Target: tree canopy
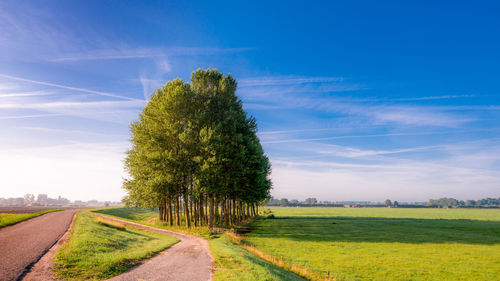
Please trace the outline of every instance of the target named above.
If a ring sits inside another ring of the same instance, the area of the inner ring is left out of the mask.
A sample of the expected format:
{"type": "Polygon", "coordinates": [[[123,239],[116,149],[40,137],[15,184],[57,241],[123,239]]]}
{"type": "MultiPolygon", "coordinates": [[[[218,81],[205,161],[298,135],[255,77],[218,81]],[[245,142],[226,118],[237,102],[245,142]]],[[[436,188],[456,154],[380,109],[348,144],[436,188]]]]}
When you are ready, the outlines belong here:
{"type": "Polygon", "coordinates": [[[234,224],[258,212],[258,205],[269,198],[271,183],[269,176],[271,167],[256,134],[257,128],[256,120],[246,114],[236,93],[237,82],[229,75],[224,75],[216,70],[198,70],[192,73],[190,83],[176,78],[151,94],[150,100],[139,115],[139,119],[130,125],[132,147],[127,153],[124,166],[130,177],[124,180],[123,186],[128,194],[124,200],[129,205],[152,208],[158,207],[160,220],[181,225],[181,216],[186,226],[207,224],[211,229],[215,223],[221,227],[234,224]]]}

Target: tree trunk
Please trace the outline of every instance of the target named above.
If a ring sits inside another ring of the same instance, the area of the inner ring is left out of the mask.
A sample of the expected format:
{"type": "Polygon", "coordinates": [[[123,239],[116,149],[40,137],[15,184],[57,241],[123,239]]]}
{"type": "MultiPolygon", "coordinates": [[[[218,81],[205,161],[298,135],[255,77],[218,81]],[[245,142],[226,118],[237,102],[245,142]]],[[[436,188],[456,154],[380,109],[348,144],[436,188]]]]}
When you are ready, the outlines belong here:
{"type": "Polygon", "coordinates": [[[197,203],[194,199],[192,202],[193,206],[193,222],[195,227],[199,226],[198,225],[198,210],[197,203]]]}
{"type": "Polygon", "coordinates": [[[208,218],[209,230],[210,234],[212,234],[213,230],[213,209],[214,202],[213,198],[210,198],[209,201],[209,220],[208,218]]]}
{"type": "Polygon", "coordinates": [[[162,206],[159,206],[158,211],[158,216],[159,214],[158,218],[161,223],[163,220],[163,210],[162,206]]]}
{"type": "Polygon", "coordinates": [[[225,214],[224,212],[225,224],[227,226],[229,226],[229,212],[228,212],[230,209],[229,204],[229,200],[226,198],[224,202],[225,206],[224,208],[225,214]]]}
{"type": "Polygon", "coordinates": [[[191,225],[190,220],[189,209],[188,204],[188,199],[186,193],[184,193],[183,198],[184,211],[186,224],[186,227],[190,228],[191,225]]]}
{"type": "Polygon", "coordinates": [[[199,202],[199,223],[201,227],[204,223],[203,216],[204,218],[204,206],[203,197],[200,197],[199,202]]]}
{"type": "Polygon", "coordinates": [[[175,200],[175,204],[176,220],[176,225],[179,226],[180,226],[180,213],[179,206],[180,208],[179,200],[179,196],[176,196],[175,200]]]}
{"type": "Polygon", "coordinates": [[[220,218],[219,223],[220,227],[223,227],[224,225],[224,213],[225,207],[224,202],[222,199],[220,202],[221,207],[220,210],[220,218]]]}
{"type": "Polygon", "coordinates": [[[173,220],[172,205],[171,198],[168,198],[167,202],[168,214],[169,225],[172,226],[173,226],[173,220]]]}

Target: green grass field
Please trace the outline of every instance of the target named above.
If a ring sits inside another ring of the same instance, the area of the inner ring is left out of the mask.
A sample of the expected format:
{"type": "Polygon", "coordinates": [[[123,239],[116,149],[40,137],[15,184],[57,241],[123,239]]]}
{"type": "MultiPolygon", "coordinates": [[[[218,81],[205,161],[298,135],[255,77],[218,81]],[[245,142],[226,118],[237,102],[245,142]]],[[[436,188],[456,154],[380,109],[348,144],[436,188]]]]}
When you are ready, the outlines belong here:
{"type": "Polygon", "coordinates": [[[277,219],[259,219],[250,225],[256,229],[246,235],[246,240],[263,252],[293,265],[310,270],[316,274],[317,279],[326,278],[328,272],[338,280],[500,280],[500,210],[448,209],[403,209],[369,208],[271,208],[277,219]]]}
{"type": "Polygon", "coordinates": [[[158,214],[157,210],[134,208],[130,208],[122,207],[120,208],[108,208],[104,209],[94,210],[92,212],[98,213],[134,222],[146,225],[160,228],[173,231],[189,234],[206,238],[207,238],[211,235],[206,227],[192,227],[188,229],[184,226],[184,222],[182,222],[181,226],[170,226],[158,220],[158,214]]]}
{"type": "Polygon", "coordinates": [[[178,242],[178,239],[165,235],[147,231],[117,223],[100,219],[84,213],[78,213],[71,231],[69,241],[62,246],[58,251],[55,259],[56,263],[56,277],[63,280],[103,280],[124,272],[144,259],[146,259],[178,242]]]}
{"type": "Polygon", "coordinates": [[[14,214],[0,213],[0,228],[18,223],[47,213],[63,210],[61,209],[52,209],[54,210],[49,210],[35,213],[25,214],[14,214]]]}

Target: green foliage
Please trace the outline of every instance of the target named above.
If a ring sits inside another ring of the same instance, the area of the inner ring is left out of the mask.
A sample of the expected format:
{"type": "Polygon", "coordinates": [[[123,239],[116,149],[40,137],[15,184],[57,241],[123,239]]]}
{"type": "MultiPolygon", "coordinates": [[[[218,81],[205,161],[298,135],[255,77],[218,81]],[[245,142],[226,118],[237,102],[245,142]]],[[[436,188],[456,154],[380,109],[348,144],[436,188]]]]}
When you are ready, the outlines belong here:
{"type": "Polygon", "coordinates": [[[60,211],[63,209],[52,209],[54,210],[49,210],[35,213],[27,214],[16,214],[0,213],[0,228],[18,223],[47,213],[58,211],[60,211]]]}
{"type": "Polygon", "coordinates": [[[220,237],[209,241],[210,249],[214,257],[214,267],[217,269],[214,274],[214,280],[236,281],[243,280],[306,280],[292,273],[263,260],[239,246],[233,244],[225,234],[220,237]]]}
{"type": "Polygon", "coordinates": [[[64,280],[103,280],[117,275],[124,272],[140,262],[141,260],[146,259],[178,242],[178,239],[162,234],[151,232],[128,226],[118,227],[111,224],[99,223],[96,218],[84,213],[79,213],[76,218],[70,236],[70,240],[58,250],[55,260],[56,278],[64,280]]]}
{"type": "Polygon", "coordinates": [[[266,254],[281,258],[286,262],[318,273],[326,279],[328,272],[338,280],[498,280],[500,273],[500,210],[446,209],[398,209],[376,208],[298,208],[272,207],[271,209],[276,216],[274,220],[258,219],[249,226],[256,229],[246,235],[247,241],[266,254]]]}
{"type": "Polygon", "coordinates": [[[208,223],[211,227],[214,219],[218,219],[219,226],[230,224],[243,220],[251,214],[256,216],[256,205],[270,197],[271,182],[268,177],[270,173],[270,163],[264,153],[256,134],[257,128],[255,119],[246,115],[241,102],[235,94],[237,83],[229,74],[225,76],[216,70],[198,70],[192,73],[190,84],[178,79],[171,81],[151,95],[150,100],[139,116],[139,120],[131,124],[131,136],[132,147],[127,153],[125,168],[131,177],[122,183],[128,194],[124,201],[127,205],[148,208],[158,207],[160,220],[173,224],[172,208],[175,212],[175,222],[179,226],[181,217],[180,210],[184,211],[183,218],[189,228],[191,223],[202,225],[208,223]]]}

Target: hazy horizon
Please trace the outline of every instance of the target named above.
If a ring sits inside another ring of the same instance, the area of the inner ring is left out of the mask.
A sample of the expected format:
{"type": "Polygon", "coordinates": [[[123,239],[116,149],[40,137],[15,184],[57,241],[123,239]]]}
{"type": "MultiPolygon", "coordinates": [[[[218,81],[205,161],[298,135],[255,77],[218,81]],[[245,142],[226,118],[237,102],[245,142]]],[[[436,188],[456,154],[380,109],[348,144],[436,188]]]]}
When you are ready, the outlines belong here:
{"type": "Polygon", "coordinates": [[[231,73],[238,82],[237,92],[246,111],[257,119],[260,141],[272,162],[273,197],[303,200],[309,196],[324,201],[383,201],[387,199],[410,202],[447,197],[463,200],[500,197],[500,86],[497,81],[500,74],[500,45],[498,7],[495,3],[467,4],[452,2],[405,3],[395,1],[382,5],[367,1],[336,3],[257,3],[153,2],[133,2],[71,1],[35,2],[1,1],[0,6],[0,174],[0,197],[22,197],[25,193],[59,196],[74,200],[120,201],[125,194],[121,187],[125,152],[129,147],[129,125],[147,102],[150,93],[175,77],[189,81],[191,72],[198,68],[216,68],[225,74],[231,73]]]}

